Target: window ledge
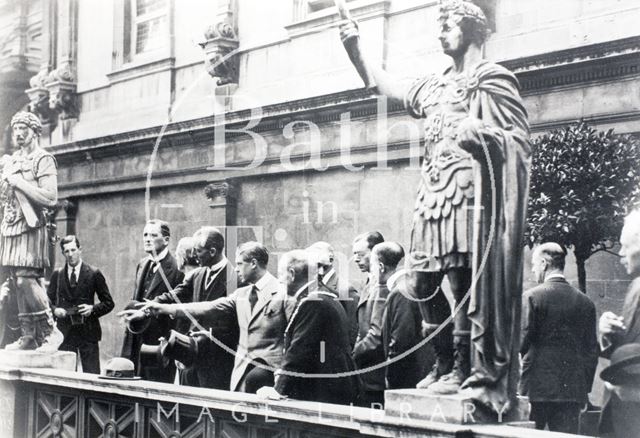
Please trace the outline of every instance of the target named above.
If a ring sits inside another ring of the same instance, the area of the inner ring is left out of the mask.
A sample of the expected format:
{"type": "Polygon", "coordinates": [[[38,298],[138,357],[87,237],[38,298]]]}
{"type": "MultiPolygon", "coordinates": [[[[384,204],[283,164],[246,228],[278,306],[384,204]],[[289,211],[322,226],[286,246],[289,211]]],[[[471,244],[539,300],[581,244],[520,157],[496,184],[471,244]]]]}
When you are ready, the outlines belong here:
{"type": "Polygon", "coordinates": [[[133,79],[138,77],[169,70],[174,68],[175,60],[176,58],[164,55],[163,57],[157,57],[153,58],[147,57],[125,64],[109,73],[106,74],[111,84],[123,81],[133,79]]]}
{"type": "MultiPolygon", "coordinates": [[[[306,34],[318,32],[322,30],[336,26],[340,22],[340,18],[335,7],[330,7],[320,11],[309,13],[304,19],[297,21],[285,26],[290,38],[301,36],[306,34]]],[[[347,4],[352,15],[355,19],[364,20],[376,18],[387,15],[390,8],[390,0],[356,0],[347,4]]]]}

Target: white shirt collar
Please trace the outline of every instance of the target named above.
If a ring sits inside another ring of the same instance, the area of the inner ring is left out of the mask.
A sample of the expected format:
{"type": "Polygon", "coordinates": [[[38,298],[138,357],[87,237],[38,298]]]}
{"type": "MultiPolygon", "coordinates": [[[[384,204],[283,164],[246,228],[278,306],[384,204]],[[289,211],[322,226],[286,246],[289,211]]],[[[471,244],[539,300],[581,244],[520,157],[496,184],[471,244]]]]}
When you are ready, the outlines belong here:
{"type": "Polygon", "coordinates": [[[254,284],[258,290],[258,291],[262,291],[266,286],[267,284],[271,279],[271,274],[267,271],[259,280],[254,283],[254,284]]]}
{"type": "Polygon", "coordinates": [[[553,278],[558,278],[565,279],[565,278],[564,274],[558,273],[553,274],[548,275],[545,277],[545,281],[549,280],[553,278]]]}
{"type": "Polygon", "coordinates": [[[82,264],[82,260],[80,260],[78,264],[74,267],[72,267],[67,264],[67,271],[68,277],[70,280],[72,272],[74,272],[75,270],[76,276],[76,280],[79,276],[80,271],[82,264]]]}
{"type": "Polygon", "coordinates": [[[323,276],[322,281],[325,285],[326,285],[329,280],[335,275],[335,269],[333,268],[331,268],[331,270],[323,276]]]}
{"type": "Polygon", "coordinates": [[[228,261],[227,258],[223,256],[223,258],[217,263],[208,268],[212,272],[216,272],[225,267],[228,261]]]}
{"type": "Polygon", "coordinates": [[[167,246],[166,248],[159,253],[158,253],[157,257],[153,258],[153,252],[151,255],[150,253],[148,257],[151,261],[155,261],[157,263],[161,262],[167,255],[169,251],[169,249],[167,246]]]}

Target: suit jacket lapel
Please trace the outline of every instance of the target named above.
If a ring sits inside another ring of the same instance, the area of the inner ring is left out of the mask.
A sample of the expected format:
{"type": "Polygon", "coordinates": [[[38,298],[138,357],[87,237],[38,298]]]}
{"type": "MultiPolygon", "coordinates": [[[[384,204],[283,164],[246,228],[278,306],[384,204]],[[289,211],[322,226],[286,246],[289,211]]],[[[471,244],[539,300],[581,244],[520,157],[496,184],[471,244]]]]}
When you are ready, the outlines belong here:
{"type": "Polygon", "coordinates": [[[144,297],[144,280],[147,274],[148,269],[149,269],[151,264],[151,260],[147,258],[142,263],[139,268],[137,272],[136,285],[135,294],[133,298],[136,301],[142,301],[144,297]]]}
{"type": "Polygon", "coordinates": [[[147,296],[152,296],[157,288],[164,284],[164,280],[161,273],[161,271],[168,280],[172,277],[173,273],[171,263],[170,264],[171,259],[170,258],[171,256],[168,252],[164,259],[160,262],[160,266],[156,270],[148,290],[147,296]]]}
{"type": "Polygon", "coordinates": [[[262,311],[264,307],[268,305],[276,291],[271,291],[268,296],[265,295],[269,292],[265,291],[258,294],[258,300],[251,314],[250,325],[257,317],[262,311]]]}
{"type": "Polygon", "coordinates": [[[86,263],[83,262],[77,279],[77,286],[75,292],[75,296],[79,295],[79,291],[86,290],[86,284],[89,280],[89,269],[86,263]]]}
{"type": "MultiPolygon", "coordinates": [[[[261,313],[264,308],[269,304],[272,298],[278,291],[277,285],[272,284],[275,282],[271,279],[266,285],[263,291],[258,292],[258,299],[252,312],[250,317],[249,324],[253,323],[261,313]]],[[[249,312],[250,310],[250,305],[247,298],[247,304],[249,312]]],[[[248,292],[250,294],[250,288],[248,292]]],[[[247,296],[248,299],[248,293],[247,296]]]]}
{"type": "Polygon", "coordinates": [[[370,293],[371,285],[369,279],[367,279],[358,303],[358,308],[366,303],[369,297],[370,293]]]}

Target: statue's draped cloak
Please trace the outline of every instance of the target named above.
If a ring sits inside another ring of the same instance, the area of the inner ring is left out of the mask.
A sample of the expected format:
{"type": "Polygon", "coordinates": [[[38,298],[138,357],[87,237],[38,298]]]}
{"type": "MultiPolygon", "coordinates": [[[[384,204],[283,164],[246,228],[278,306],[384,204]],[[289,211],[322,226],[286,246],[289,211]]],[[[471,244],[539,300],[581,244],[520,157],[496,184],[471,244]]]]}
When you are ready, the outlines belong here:
{"type": "MultiPolygon", "coordinates": [[[[458,82],[466,84],[464,89],[459,89],[461,103],[468,105],[468,116],[481,120],[484,125],[472,147],[465,149],[473,156],[474,206],[471,257],[471,265],[474,281],[470,294],[469,316],[472,323],[471,335],[472,347],[472,374],[463,386],[471,391],[473,398],[499,412],[506,412],[505,405],[514,401],[519,374],[518,360],[523,268],[523,237],[527,204],[530,162],[529,131],[526,112],[518,92],[519,85],[514,75],[499,65],[483,61],[464,80],[457,77],[458,82]]],[[[419,99],[418,91],[441,79],[431,76],[413,83],[409,90],[405,104],[411,116],[429,118],[429,106],[419,99]]],[[[453,73],[449,70],[444,72],[444,77],[453,73]]],[[[463,247],[457,245],[458,252],[463,247]]]]}
{"type": "Polygon", "coordinates": [[[470,93],[469,116],[479,118],[486,127],[481,133],[488,155],[480,147],[472,153],[476,159],[475,204],[483,207],[476,210],[474,229],[473,274],[476,281],[472,287],[468,314],[472,323],[471,337],[472,345],[472,373],[463,386],[472,389],[473,397],[497,412],[506,412],[505,404],[514,402],[519,374],[519,348],[523,267],[523,239],[527,207],[531,149],[528,141],[529,131],[526,112],[518,91],[519,85],[514,75],[500,65],[484,62],[475,69],[478,87],[470,93]]]}

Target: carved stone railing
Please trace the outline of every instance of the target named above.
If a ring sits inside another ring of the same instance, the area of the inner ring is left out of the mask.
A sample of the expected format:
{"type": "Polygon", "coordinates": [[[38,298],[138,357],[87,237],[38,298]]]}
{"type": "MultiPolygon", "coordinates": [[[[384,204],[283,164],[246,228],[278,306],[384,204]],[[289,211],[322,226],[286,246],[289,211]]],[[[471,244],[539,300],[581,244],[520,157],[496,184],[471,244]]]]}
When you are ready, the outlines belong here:
{"type": "Polygon", "coordinates": [[[533,438],[567,436],[507,425],[457,425],[398,417],[386,417],[383,411],[363,408],[287,400],[266,402],[255,395],[134,380],[105,380],[93,375],[50,369],[14,369],[0,367],[0,395],[4,404],[0,435],[19,437],[76,437],[80,438],[109,437],[272,437],[293,438],[336,437],[476,437],[533,438]]]}

